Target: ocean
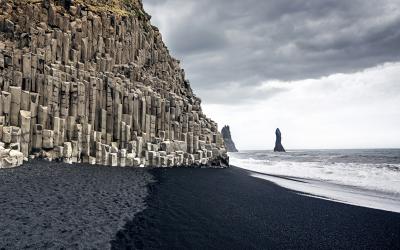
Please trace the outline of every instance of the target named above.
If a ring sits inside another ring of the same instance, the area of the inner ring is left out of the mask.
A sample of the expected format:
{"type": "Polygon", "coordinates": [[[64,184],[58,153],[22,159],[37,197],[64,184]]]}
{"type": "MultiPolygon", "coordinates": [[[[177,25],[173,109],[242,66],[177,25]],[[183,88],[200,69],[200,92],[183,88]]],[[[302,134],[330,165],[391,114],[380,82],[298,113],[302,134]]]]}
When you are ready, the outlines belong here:
{"type": "Polygon", "coordinates": [[[389,211],[400,212],[400,149],[365,149],[359,150],[354,149],[350,150],[292,150],[285,153],[276,153],[272,151],[244,151],[237,153],[230,153],[230,161],[232,165],[251,171],[253,177],[269,180],[281,186],[295,191],[301,194],[334,201],[389,211]]]}

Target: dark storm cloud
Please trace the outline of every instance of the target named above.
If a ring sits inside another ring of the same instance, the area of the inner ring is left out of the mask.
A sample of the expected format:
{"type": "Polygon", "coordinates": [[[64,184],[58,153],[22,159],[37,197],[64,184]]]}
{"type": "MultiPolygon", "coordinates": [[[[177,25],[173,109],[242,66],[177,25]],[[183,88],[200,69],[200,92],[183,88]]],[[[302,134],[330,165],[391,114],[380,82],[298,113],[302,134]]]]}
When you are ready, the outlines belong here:
{"type": "MultiPolygon", "coordinates": [[[[144,0],[145,8],[154,16],[153,22],[161,28],[167,44],[174,55],[182,60],[188,77],[197,93],[210,93],[212,89],[239,88],[244,91],[231,91],[231,98],[244,101],[267,98],[272,94],[252,93],[251,88],[271,79],[285,80],[297,80],[309,78],[316,78],[330,74],[352,72],[386,62],[400,60],[400,0],[392,0],[251,0],[144,0]]],[[[225,102],[226,98],[208,94],[201,97],[209,103],[225,102]]]]}

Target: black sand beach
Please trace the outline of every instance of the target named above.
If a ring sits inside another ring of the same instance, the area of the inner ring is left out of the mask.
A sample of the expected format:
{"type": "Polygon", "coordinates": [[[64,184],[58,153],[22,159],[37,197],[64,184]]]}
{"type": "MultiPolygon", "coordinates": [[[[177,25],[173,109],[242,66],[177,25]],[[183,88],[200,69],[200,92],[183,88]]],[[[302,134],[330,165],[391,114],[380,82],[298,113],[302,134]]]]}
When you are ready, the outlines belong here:
{"type": "Polygon", "coordinates": [[[117,168],[83,165],[71,165],[38,161],[34,161],[18,168],[12,169],[0,169],[0,249],[109,249],[111,240],[117,231],[138,212],[145,208],[144,198],[147,194],[147,184],[152,181],[152,176],[142,169],[117,168]]]}
{"type": "Polygon", "coordinates": [[[234,167],[227,169],[155,169],[151,170],[86,166],[82,165],[77,166],[35,161],[19,168],[7,170],[0,170],[0,249],[61,249],[166,249],[305,249],[400,249],[400,214],[346,205],[299,195],[269,182],[251,177],[248,172],[234,167]]]}
{"type": "Polygon", "coordinates": [[[291,191],[284,189],[266,181],[250,177],[246,171],[234,167],[229,169],[156,169],[151,171],[160,182],[153,186],[152,193],[149,197],[147,209],[140,213],[119,232],[112,243],[112,249],[276,249],[400,249],[400,214],[342,204],[299,195],[291,191]]]}

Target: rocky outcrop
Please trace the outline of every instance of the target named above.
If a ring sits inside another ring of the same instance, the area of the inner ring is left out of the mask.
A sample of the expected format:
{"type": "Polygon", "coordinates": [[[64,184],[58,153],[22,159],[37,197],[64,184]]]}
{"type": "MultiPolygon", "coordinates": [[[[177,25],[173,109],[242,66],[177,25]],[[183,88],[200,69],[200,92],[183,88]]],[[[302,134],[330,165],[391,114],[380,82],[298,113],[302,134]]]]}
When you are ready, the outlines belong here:
{"type": "Polygon", "coordinates": [[[281,132],[279,128],[277,128],[275,133],[276,135],[276,140],[275,145],[274,152],[286,152],[283,146],[282,145],[281,140],[282,142],[281,132]]]}
{"type": "Polygon", "coordinates": [[[230,128],[229,126],[224,126],[222,129],[221,133],[225,144],[225,146],[228,152],[238,152],[237,148],[236,148],[235,144],[232,139],[231,135],[230,128]]]}
{"type": "Polygon", "coordinates": [[[215,122],[205,116],[201,108],[201,100],[194,95],[179,61],[171,57],[157,28],[151,25],[149,15],[145,13],[140,0],[78,0],[74,1],[58,0],[0,0],[0,168],[20,165],[23,159],[41,157],[73,163],[77,162],[116,166],[209,166],[224,167],[229,164],[222,137],[215,122]]]}

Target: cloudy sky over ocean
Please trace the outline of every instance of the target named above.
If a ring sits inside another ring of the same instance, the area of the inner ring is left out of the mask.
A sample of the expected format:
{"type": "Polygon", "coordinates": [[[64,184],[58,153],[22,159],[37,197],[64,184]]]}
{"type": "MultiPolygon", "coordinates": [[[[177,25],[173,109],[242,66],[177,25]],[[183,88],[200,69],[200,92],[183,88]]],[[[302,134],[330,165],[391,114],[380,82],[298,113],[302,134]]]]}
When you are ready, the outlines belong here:
{"type": "Polygon", "coordinates": [[[152,17],[152,23],[160,28],[164,39],[172,54],[181,60],[195,93],[202,98],[205,113],[222,125],[229,124],[239,149],[273,149],[275,128],[280,127],[283,134],[283,144],[288,148],[349,148],[400,147],[400,0],[325,0],[248,0],[144,0],[145,9],[152,17]]]}

